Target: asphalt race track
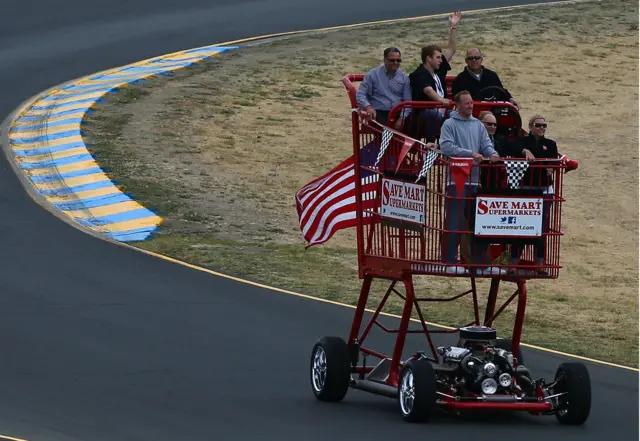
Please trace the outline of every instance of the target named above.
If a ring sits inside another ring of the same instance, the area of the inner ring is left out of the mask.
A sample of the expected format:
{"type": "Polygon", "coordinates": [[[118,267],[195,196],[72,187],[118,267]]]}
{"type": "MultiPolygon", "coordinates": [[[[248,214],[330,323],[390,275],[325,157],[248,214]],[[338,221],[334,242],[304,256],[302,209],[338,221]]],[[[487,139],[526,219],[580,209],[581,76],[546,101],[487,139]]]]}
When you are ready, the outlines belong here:
{"type": "MultiPolygon", "coordinates": [[[[556,439],[589,440],[638,440],[638,373],[588,362],[595,394],[591,417],[584,427],[559,427],[554,417],[497,414],[459,420],[443,418],[423,427],[402,422],[394,401],[351,390],[341,405],[318,403],[311,394],[308,377],[308,358],[315,339],[326,334],[346,335],[354,311],[219,278],[101,241],[68,226],[32,201],[1,155],[0,170],[0,433],[33,441],[218,440],[260,439],[265,440],[387,439],[391,437],[436,436],[460,439],[482,436],[517,437],[522,440],[556,439]]],[[[0,115],[3,119],[26,98],[66,80],[168,52],[269,33],[469,9],[509,5],[514,0],[438,1],[430,0],[379,0],[350,4],[337,0],[310,1],[306,0],[153,0],[96,2],[25,0],[4,4],[0,32],[0,115]]],[[[536,376],[552,377],[562,357],[526,348],[527,363],[536,376]]]]}

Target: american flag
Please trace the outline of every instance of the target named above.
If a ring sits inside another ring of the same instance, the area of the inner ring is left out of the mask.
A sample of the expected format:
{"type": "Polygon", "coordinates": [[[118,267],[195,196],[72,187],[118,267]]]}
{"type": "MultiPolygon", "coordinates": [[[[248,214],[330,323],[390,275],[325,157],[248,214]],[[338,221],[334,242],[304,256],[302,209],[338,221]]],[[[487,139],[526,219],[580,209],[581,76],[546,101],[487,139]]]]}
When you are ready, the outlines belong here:
{"type": "MultiPolygon", "coordinates": [[[[296,203],[300,227],[303,237],[308,243],[307,247],[324,243],[332,237],[338,230],[357,226],[356,211],[356,196],[355,161],[353,155],[322,176],[313,180],[299,190],[296,194],[296,203]]],[[[367,210],[371,211],[376,208],[376,192],[379,175],[368,170],[360,168],[363,217],[370,218],[371,214],[363,213],[367,210]]],[[[374,140],[359,151],[360,166],[374,167],[379,151],[379,144],[374,140]]]]}

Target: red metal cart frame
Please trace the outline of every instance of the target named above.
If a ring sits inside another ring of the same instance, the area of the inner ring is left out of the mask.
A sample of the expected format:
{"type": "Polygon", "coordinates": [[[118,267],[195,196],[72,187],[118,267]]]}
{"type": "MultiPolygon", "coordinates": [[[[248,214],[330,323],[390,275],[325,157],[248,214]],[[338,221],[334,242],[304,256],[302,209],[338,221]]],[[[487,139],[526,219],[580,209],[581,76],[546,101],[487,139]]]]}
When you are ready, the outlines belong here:
{"type": "MultiPolygon", "coordinates": [[[[468,326],[490,327],[512,302],[516,301],[515,321],[508,349],[512,352],[514,369],[519,365],[521,337],[527,300],[526,280],[531,279],[555,279],[559,276],[563,194],[563,175],[578,165],[566,158],[528,162],[524,159],[506,158],[497,162],[473,162],[468,158],[449,158],[425,142],[439,137],[439,126],[420,131],[418,137],[409,136],[408,132],[415,132],[415,122],[425,111],[438,112],[445,120],[451,108],[433,102],[404,102],[392,109],[387,126],[369,120],[357,109],[355,82],[362,80],[363,75],[347,75],[343,80],[351,102],[356,196],[358,270],[363,282],[347,343],[351,359],[351,373],[359,375],[351,387],[394,397],[400,386],[399,375],[405,363],[402,359],[407,333],[424,334],[431,353],[430,360],[438,364],[440,355],[433,342],[432,333],[456,333],[468,326]],[[473,319],[465,325],[452,329],[429,329],[419,304],[427,302],[449,302],[471,295],[473,303],[473,319]],[[471,289],[447,298],[420,297],[415,294],[413,279],[415,275],[426,275],[470,278],[471,289]],[[367,347],[365,343],[374,326],[397,336],[391,357],[367,347]],[[398,329],[390,329],[379,322],[380,315],[391,294],[399,296],[404,302],[398,329]],[[371,318],[363,327],[364,316],[374,278],[387,280],[390,285],[371,318]],[[491,278],[486,307],[481,318],[476,278],[491,278]],[[517,288],[499,307],[498,296],[501,282],[513,283],[517,288]],[[376,183],[375,190],[363,191],[362,182],[366,176],[376,183]],[[359,364],[361,356],[381,359],[377,365],[359,364]],[[420,330],[408,330],[414,311],[420,323],[420,330]],[[363,210],[363,199],[375,199],[374,209],[363,210]],[[362,162],[364,149],[369,149],[368,156],[375,156],[375,161],[362,162]],[[376,370],[384,373],[375,381],[366,379],[376,370]],[[399,281],[404,285],[404,294],[395,289],[399,281]],[[392,129],[400,118],[402,130],[392,129]],[[552,185],[547,185],[546,177],[552,178],[552,185]]],[[[455,397],[442,390],[438,391],[438,404],[445,408],[459,410],[475,408],[551,412],[554,406],[544,395],[543,386],[539,386],[535,398],[483,400],[455,397]]],[[[525,134],[517,108],[505,102],[475,102],[474,117],[484,110],[492,111],[498,118],[499,126],[511,137],[525,134]]]]}

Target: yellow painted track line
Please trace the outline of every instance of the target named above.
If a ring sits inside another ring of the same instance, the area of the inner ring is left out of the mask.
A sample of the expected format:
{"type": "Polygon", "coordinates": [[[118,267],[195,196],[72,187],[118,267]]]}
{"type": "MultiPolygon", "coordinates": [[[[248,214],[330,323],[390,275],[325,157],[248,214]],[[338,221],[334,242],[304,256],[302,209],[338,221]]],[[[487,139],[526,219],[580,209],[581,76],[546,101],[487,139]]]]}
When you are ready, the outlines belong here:
{"type": "Polygon", "coordinates": [[[56,108],[60,107],[64,104],[73,104],[75,101],[89,99],[97,99],[104,95],[104,91],[74,91],[74,96],[68,96],[68,93],[63,93],[67,91],[61,91],[43,98],[52,98],[50,99],[42,99],[35,103],[36,106],[45,106],[56,105],[56,108]]]}
{"type": "Polygon", "coordinates": [[[17,438],[16,438],[4,435],[0,435],[0,440],[3,439],[14,441],[28,441],[23,439],[17,438]]]}
{"type": "Polygon", "coordinates": [[[159,225],[164,221],[161,217],[154,215],[139,218],[132,220],[118,222],[114,222],[104,226],[89,227],[97,231],[104,231],[105,229],[109,229],[107,231],[111,233],[123,232],[135,229],[145,225],[159,225]]]}
{"type": "MultiPolygon", "coordinates": [[[[65,173],[81,171],[89,169],[96,166],[95,162],[91,160],[88,160],[64,165],[56,166],[55,169],[58,173],[65,173]]],[[[52,173],[52,169],[48,167],[45,168],[29,170],[29,176],[47,176],[52,173]]]]}
{"type": "MultiPolygon", "coordinates": [[[[79,147],[77,148],[73,148],[68,150],[64,150],[52,153],[47,153],[36,155],[20,157],[16,157],[15,161],[18,163],[28,163],[41,162],[49,160],[57,159],[61,159],[77,155],[86,154],[88,150],[83,147],[79,147]]],[[[27,171],[25,170],[23,173],[27,171]]]]}
{"type": "MultiPolygon", "coordinates": [[[[14,132],[10,133],[9,138],[12,140],[19,140],[19,139],[36,137],[42,135],[54,135],[62,133],[79,129],[79,124],[69,124],[54,126],[50,126],[43,124],[36,130],[18,132],[14,132]]],[[[20,144],[16,144],[16,148],[20,146],[20,144]]],[[[16,125],[15,127],[21,127],[16,125]]]]}
{"type": "MultiPolygon", "coordinates": [[[[72,119],[83,118],[85,113],[83,109],[74,113],[72,113],[62,116],[46,118],[46,123],[53,123],[66,120],[72,119]]],[[[25,121],[17,120],[12,127],[36,126],[40,124],[40,121],[25,121]]]]}
{"type": "Polygon", "coordinates": [[[140,208],[139,204],[132,200],[90,208],[86,208],[77,210],[62,210],[65,214],[75,219],[79,219],[96,218],[120,213],[133,210],[140,208]]]}
{"type": "Polygon", "coordinates": [[[95,173],[76,177],[66,178],[63,180],[55,180],[48,182],[39,182],[33,183],[37,188],[45,190],[57,190],[69,187],[83,185],[105,181],[110,181],[107,175],[103,173],[95,173]]]}
{"type": "Polygon", "coordinates": [[[109,187],[92,190],[88,190],[76,192],[72,194],[59,196],[48,196],[47,199],[49,202],[54,203],[72,202],[79,199],[89,198],[96,197],[121,194],[121,191],[115,186],[111,186],[109,187]]]}
{"type": "Polygon", "coordinates": [[[73,143],[83,143],[82,135],[77,135],[73,136],[59,139],[55,139],[50,141],[39,141],[31,143],[17,144],[13,144],[12,147],[15,150],[27,150],[40,148],[47,147],[53,147],[64,146],[73,143]]]}

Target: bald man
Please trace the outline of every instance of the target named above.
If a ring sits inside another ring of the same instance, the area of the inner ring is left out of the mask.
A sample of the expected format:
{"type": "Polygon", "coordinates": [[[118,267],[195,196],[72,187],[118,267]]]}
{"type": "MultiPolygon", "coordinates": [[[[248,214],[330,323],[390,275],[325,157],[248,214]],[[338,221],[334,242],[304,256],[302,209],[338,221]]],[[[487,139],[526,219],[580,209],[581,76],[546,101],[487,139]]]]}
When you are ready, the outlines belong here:
{"type": "Polygon", "coordinates": [[[482,111],[478,116],[478,118],[484,125],[495,150],[502,157],[511,156],[510,143],[507,137],[496,133],[498,126],[496,117],[491,111],[482,111]]]}
{"type": "MultiPolygon", "coordinates": [[[[483,123],[495,150],[503,158],[513,155],[512,144],[507,137],[496,133],[498,127],[495,115],[489,111],[481,111],[477,118],[483,123]]],[[[502,187],[504,182],[504,172],[499,168],[492,168],[482,167],[480,173],[480,185],[484,188],[491,188],[502,187]]]]}
{"type": "Polygon", "coordinates": [[[454,80],[452,86],[452,90],[454,95],[463,90],[468,90],[475,101],[506,101],[511,102],[514,106],[519,107],[518,104],[508,90],[503,85],[497,73],[483,66],[483,56],[479,48],[469,48],[465,56],[466,66],[463,71],[458,74],[454,80]],[[500,92],[494,89],[488,90],[480,94],[481,90],[491,86],[498,86],[506,92],[506,96],[501,96],[500,92]]]}

